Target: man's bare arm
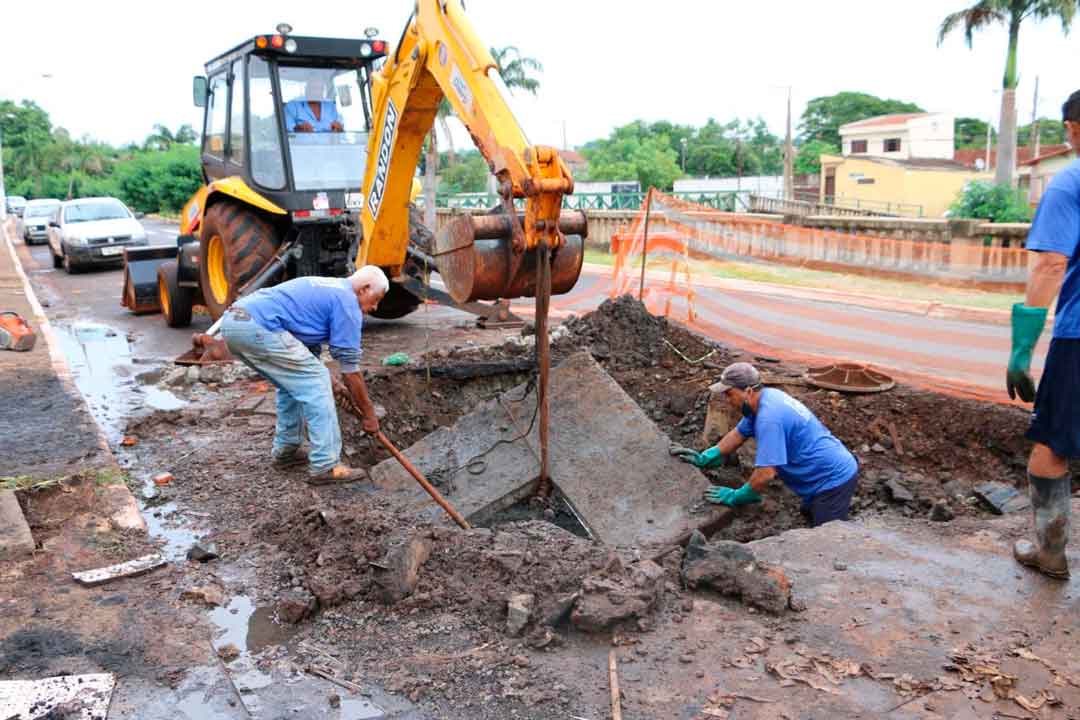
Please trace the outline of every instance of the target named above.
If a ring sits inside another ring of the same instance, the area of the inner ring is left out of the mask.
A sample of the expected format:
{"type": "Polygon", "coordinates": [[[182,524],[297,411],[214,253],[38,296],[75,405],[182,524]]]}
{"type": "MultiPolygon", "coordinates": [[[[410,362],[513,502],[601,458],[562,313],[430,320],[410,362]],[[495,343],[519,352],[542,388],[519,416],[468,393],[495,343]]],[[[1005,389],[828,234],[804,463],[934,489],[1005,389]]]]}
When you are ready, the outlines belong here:
{"type": "Polygon", "coordinates": [[[1025,305],[1029,307],[1048,308],[1060,291],[1068,263],[1068,258],[1060,253],[1048,252],[1035,252],[1035,257],[1026,289],[1025,305]]]}

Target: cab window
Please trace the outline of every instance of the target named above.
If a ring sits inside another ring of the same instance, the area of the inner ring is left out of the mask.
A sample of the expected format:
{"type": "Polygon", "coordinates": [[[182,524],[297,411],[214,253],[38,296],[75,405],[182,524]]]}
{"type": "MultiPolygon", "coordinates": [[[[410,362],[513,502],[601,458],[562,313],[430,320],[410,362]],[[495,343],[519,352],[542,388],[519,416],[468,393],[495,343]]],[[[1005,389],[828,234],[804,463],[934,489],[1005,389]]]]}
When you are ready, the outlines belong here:
{"type": "Polygon", "coordinates": [[[244,164],[244,100],[246,83],[243,68],[243,59],[238,59],[232,63],[232,78],[231,107],[229,133],[229,160],[235,164],[244,164]]]}
{"type": "Polygon", "coordinates": [[[280,141],[279,128],[270,70],[267,62],[256,56],[251,56],[248,63],[248,79],[247,88],[249,95],[248,117],[249,121],[251,168],[253,181],[266,189],[282,189],[285,184],[284,160],[280,141]]]}
{"type": "Polygon", "coordinates": [[[220,158],[224,157],[227,110],[227,77],[225,72],[222,72],[209,79],[208,104],[206,114],[206,127],[204,133],[204,153],[220,158]]]}

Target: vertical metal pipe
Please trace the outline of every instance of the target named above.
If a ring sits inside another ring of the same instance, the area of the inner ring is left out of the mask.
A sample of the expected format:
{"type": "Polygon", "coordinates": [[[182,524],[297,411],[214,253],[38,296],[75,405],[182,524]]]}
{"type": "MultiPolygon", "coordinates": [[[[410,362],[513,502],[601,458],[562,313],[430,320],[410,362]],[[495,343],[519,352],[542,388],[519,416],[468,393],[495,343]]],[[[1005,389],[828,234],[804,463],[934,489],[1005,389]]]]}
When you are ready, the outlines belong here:
{"type": "Polygon", "coordinates": [[[643,301],[643,295],[645,276],[648,234],[651,209],[651,201],[653,190],[650,186],[646,196],[646,213],[644,227],[643,243],[641,265],[641,272],[639,292],[639,301],[643,301]]]}
{"type": "Polygon", "coordinates": [[[549,471],[549,413],[548,390],[550,370],[550,360],[548,326],[548,317],[551,288],[551,274],[550,247],[546,237],[542,237],[537,248],[538,257],[535,323],[536,339],[536,357],[539,375],[537,396],[539,423],[540,459],[540,493],[546,496],[550,491],[551,485],[549,471]]]}

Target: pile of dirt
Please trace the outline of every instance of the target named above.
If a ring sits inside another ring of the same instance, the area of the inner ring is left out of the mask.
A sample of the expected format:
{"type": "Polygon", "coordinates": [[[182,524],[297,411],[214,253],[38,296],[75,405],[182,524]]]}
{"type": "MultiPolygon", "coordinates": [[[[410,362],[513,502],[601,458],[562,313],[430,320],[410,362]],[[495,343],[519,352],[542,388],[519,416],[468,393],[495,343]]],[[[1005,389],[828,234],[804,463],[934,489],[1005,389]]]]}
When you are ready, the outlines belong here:
{"type": "Polygon", "coordinates": [[[649,314],[642,303],[627,294],[618,298],[606,300],[594,311],[583,316],[568,318],[563,325],[570,334],[576,347],[587,347],[596,359],[609,362],[609,370],[625,367],[642,367],[654,364],[659,360],[664,350],[663,342],[668,332],[667,319],[649,314]]]}

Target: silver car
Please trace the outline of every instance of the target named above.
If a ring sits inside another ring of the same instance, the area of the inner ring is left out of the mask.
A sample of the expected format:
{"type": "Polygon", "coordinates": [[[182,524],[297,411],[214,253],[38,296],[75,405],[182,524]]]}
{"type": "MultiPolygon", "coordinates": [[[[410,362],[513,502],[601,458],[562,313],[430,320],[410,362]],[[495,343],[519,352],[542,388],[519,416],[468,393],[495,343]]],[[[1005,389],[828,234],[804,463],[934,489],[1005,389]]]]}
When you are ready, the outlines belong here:
{"type": "Polygon", "coordinates": [[[48,222],[60,205],[60,201],[53,199],[35,199],[27,202],[22,214],[17,220],[16,231],[28,246],[40,242],[48,242],[48,222]]]}
{"type": "Polygon", "coordinates": [[[137,218],[118,198],[98,197],[63,202],[48,223],[48,240],[55,268],[64,267],[69,273],[93,265],[122,263],[124,246],[143,246],[147,244],[147,233],[137,218]]]}

